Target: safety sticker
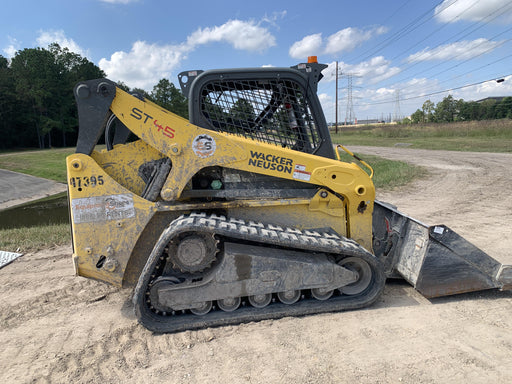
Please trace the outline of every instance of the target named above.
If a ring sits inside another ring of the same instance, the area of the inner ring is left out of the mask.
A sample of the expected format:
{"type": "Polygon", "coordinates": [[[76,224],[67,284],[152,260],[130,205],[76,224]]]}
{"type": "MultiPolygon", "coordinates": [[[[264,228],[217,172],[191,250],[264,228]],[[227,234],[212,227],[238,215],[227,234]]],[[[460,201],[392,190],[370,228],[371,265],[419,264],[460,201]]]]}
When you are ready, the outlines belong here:
{"type": "Polygon", "coordinates": [[[307,172],[306,170],[306,166],[298,164],[296,164],[294,168],[293,177],[295,179],[306,181],[310,181],[311,176],[311,172],[307,172]]]}
{"type": "Polygon", "coordinates": [[[76,198],[71,201],[73,216],[73,220],[75,224],[91,222],[99,222],[104,221],[125,219],[135,217],[135,212],[134,205],[132,196],[128,194],[120,194],[118,195],[113,195],[84,198],[76,198]]]}
{"type": "Polygon", "coordinates": [[[207,134],[203,134],[195,137],[192,144],[192,148],[197,157],[206,158],[211,156],[215,153],[216,149],[216,143],[213,137],[207,134]]]}
{"type": "Polygon", "coordinates": [[[442,235],[444,232],[444,228],[439,226],[435,226],[433,230],[434,233],[442,235]]]}

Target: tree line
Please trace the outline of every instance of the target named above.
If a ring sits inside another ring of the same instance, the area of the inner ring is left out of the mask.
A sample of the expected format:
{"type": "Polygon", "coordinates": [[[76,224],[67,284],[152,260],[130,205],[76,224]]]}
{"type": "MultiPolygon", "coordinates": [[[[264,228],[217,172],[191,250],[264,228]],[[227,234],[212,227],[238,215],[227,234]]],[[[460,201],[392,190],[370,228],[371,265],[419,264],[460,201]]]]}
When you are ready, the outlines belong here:
{"type": "MultiPolygon", "coordinates": [[[[0,150],[31,147],[42,148],[75,146],[78,134],[78,117],[73,91],[74,86],[81,81],[106,77],[105,73],[97,66],[86,58],[54,43],[47,48],[29,48],[18,51],[10,61],[0,54],[0,136],[0,150]]],[[[131,90],[123,82],[117,85],[126,91],[139,93],[165,108],[188,119],[188,104],[181,92],[167,79],[161,79],[150,93],[140,89],[131,90]]]]}
{"type": "MultiPolygon", "coordinates": [[[[54,43],[47,48],[29,48],[18,51],[10,61],[0,54],[0,136],[0,150],[32,147],[41,148],[75,146],[78,132],[78,120],[73,89],[78,82],[86,80],[105,77],[105,73],[97,66],[86,58],[54,43]]],[[[491,99],[481,102],[457,100],[450,95],[436,104],[428,100],[409,118],[404,119],[402,123],[420,123],[443,122],[512,118],[512,97],[506,97],[498,102],[491,99]]],[[[136,92],[158,104],[162,107],[188,119],[188,104],[186,98],[169,80],[164,78],[159,81],[150,92],[140,89],[130,89],[125,83],[118,83],[119,87],[129,92],[136,92]]],[[[235,105],[232,118],[249,107],[245,105],[235,105]]]]}
{"type": "Polygon", "coordinates": [[[499,101],[491,98],[479,102],[473,101],[466,102],[462,99],[456,100],[450,94],[441,101],[436,104],[429,100],[424,101],[421,109],[417,109],[410,118],[406,118],[401,122],[406,123],[433,123],[437,122],[441,123],[459,121],[486,120],[501,119],[505,118],[512,119],[512,97],[505,97],[499,101]]]}

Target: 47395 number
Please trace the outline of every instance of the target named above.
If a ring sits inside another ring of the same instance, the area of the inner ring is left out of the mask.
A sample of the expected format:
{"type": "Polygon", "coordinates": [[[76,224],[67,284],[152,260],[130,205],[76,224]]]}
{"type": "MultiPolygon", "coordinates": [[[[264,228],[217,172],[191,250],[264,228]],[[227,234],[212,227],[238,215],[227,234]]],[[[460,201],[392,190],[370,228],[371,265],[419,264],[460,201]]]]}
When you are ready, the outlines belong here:
{"type": "Polygon", "coordinates": [[[80,190],[81,188],[90,187],[95,187],[98,185],[102,185],[104,184],[104,180],[102,175],[98,176],[82,177],[71,177],[69,181],[69,183],[73,188],[77,188],[80,190]]]}

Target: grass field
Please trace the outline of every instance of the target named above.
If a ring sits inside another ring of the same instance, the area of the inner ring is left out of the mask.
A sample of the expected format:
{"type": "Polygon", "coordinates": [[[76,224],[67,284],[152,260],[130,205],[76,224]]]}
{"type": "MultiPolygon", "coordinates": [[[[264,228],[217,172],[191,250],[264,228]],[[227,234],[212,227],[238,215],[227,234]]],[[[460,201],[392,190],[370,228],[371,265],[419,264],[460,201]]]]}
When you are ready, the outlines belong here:
{"type": "Polygon", "coordinates": [[[59,149],[52,149],[32,151],[15,152],[0,154],[0,168],[44,178],[65,183],[67,179],[66,174],[65,160],[68,155],[74,153],[74,148],[63,148],[59,149]]]}
{"type": "MultiPolygon", "coordinates": [[[[376,189],[392,189],[407,184],[415,179],[423,177],[428,174],[427,170],[424,168],[412,165],[402,161],[390,160],[376,156],[364,154],[366,155],[357,155],[363,160],[371,166],[374,171],[373,182],[376,189]]],[[[362,168],[366,170],[365,166],[347,154],[343,153],[341,156],[341,160],[348,162],[354,162],[362,168]]]]}
{"type": "Polygon", "coordinates": [[[333,142],[349,145],[392,146],[405,145],[411,148],[417,148],[439,150],[470,151],[483,152],[512,152],[512,120],[504,119],[500,120],[461,122],[438,124],[424,124],[402,125],[390,124],[374,126],[346,127],[341,127],[338,134],[332,133],[333,142]]]}
{"type": "Polygon", "coordinates": [[[68,224],[55,224],[55,225],[8,229],[0,230],[0,250],[12,252],[20,252],[25,253],[53,247],[53,246],[60,245],[69,244],[71,240],[70,235],[70,229],[68,224]]]}

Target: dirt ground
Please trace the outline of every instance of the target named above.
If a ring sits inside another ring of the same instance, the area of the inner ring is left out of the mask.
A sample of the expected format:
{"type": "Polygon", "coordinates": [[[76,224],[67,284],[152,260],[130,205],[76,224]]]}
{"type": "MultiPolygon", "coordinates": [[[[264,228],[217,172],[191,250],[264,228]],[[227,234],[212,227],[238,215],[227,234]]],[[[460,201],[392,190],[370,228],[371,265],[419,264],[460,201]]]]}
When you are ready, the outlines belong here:
{"type": "MultiPolygon", "coordinates": [[[[364,310],[267,321],[166,335],[155,335],[138,325],[133,317],[129,291],[117,289],[73,275],[70,246],[66,246],[23,256],[0,271],[0,381],[6,383],[332,383],[512,383],[512,292],[487,291],[428,301],[404,282],[390,282],[376,305],[364,310]]],[[[385,157],[404,160],[428,167],[431,172],[430,177],[400,190],[378,193],[378,198],[396,205],[404,212],[428,224],[446,224],[503,263],[512,264],[512,203],[511,154],[460,153],[399,148],[373,148],[353,147],[358,154],[373,153],[385,157]]]]}

